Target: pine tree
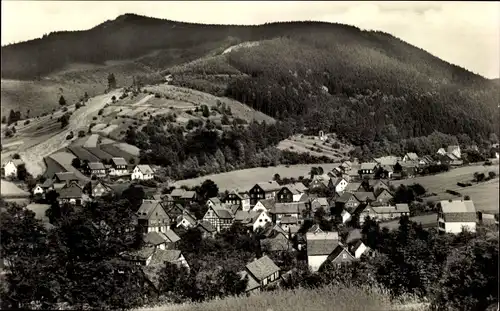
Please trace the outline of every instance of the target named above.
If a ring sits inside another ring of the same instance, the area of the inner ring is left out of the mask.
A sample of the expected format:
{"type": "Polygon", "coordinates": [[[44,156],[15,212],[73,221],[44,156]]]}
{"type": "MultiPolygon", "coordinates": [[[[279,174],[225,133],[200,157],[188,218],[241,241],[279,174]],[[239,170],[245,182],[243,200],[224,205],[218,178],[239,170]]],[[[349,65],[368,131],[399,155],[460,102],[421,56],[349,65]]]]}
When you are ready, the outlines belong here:
{"type": "Polygon", "coordinates": [[[66,101],[64,97],[61,95],[59,99],[59,103],[61,106],[65,106],[66,105],[66,101]]]}

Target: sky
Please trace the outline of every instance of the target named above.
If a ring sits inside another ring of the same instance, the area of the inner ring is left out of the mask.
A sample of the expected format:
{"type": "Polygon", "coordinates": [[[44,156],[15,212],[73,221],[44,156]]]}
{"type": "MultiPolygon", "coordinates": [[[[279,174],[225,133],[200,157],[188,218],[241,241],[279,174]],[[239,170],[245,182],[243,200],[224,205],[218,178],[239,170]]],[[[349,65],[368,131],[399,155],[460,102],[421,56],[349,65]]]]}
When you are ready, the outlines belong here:
{"type": "Polygon", "coordinates": [[[1,41],[2,45],[38,38],[53,31],[89,29],[107,20],[112,20],[123,13],[131,13],[179,21],[220,24],[259,24],[276,21],[310,20],[343,23],[353,25],[366,30],[379,30],[389,33],[438,57],[489,78],[498,78],[500,74],[500,2],[432,2],[428,1],[410,2],[397,1],[391,2],[379,1],[375,2],[363,1],[352,2],[330,1],[193,1],[34,1],[2,0],[1,33],[1,41]]]}

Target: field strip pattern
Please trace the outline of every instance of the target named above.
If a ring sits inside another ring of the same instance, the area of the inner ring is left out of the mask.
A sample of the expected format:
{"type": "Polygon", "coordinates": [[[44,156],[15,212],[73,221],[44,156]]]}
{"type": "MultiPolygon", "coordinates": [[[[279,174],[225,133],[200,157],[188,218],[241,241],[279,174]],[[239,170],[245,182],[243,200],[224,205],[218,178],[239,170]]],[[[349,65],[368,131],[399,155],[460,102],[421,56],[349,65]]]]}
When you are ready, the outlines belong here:
{"type": "Polygon", "coordinates": [[[155,96],[153,95],[147,95],[147,96],[143,98],[137,102],[131,105],[135,107],[137,106],[140,106],[144,104],[149,100],[155,96]]]}
{"type": "Polygon", "coordinates": [[[110,125],[104,129],[99,132],[100,133],[104,135],[108,135],[114,130],[119,127],[117,126],[119,125],[113,124],[111,125],[110,125]]]}
{"type": "Polygon", "coordinates": [[[98,123],[100,124],[97,124],[91,128],[91,132],[93,133],[97,133],[108,126],[109,125],[102,123],[98,123]]]}
{"type": "Polygon", "coordinates": [[[83,145],[83,147],[88,148],[93,148],[97,147],[98,139],[99,139],[99,135],[97,134],[92,134],[83,145]]]}
{"type": "Polygon", "coordinates": [[[140,114],[145,111],[150,107],[147,106],[144,106],[136,108],[133,110],[132,111],[130,115],[133,116],[138,116],[136,115],[140,114]]]}
{"type": "Polygon", "coordinates": [[[131,115],[132,109],[127,108],[123,108],[123,110],[116,115],[120,116],[124,116],[131,115]]]}

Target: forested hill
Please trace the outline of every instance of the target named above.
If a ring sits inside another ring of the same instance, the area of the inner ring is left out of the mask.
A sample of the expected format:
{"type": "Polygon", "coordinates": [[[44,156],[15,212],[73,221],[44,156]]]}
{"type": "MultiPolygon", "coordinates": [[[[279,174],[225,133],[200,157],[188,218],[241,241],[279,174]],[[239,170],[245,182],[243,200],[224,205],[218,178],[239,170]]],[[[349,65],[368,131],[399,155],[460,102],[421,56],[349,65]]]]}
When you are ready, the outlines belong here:
{"type": "Polygon", "coordinates": [[[291,119],[300,128],[305,128],[312,132],[322,129],[337,132],[356,145],[365,145],[397,143],[406,138],[426,136],[438,131],[459,137],[461,143],[485,141],[492,133],[499,134],[498,104],[500,100],[497,83],[435,57],[423,50],[406,43],[386,33],[361,30],[352,26],[319,22],[295,22],[275,23],[255,26],[209,25],[183,23],[126,14],[87,31],[54,33],[40,39],[2,47],[2,78],[31,79],[52,73],[74,63],[90,62],[100,64],[110,60],[127,60],[161,73],[171,73],[176,84],[235,98],[277,119],[291,119]],[[242,48],[223,54],[228,47],[247,41],[257,42],[253,47],[242,48]]]}

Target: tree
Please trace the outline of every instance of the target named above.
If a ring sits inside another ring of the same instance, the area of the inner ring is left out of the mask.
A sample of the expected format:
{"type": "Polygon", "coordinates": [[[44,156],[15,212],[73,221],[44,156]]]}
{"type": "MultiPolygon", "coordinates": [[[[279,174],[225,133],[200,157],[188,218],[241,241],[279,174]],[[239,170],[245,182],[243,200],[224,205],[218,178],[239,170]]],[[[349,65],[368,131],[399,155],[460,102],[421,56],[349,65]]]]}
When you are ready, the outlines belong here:
{"type": "Polygon", "coordinates": [[[492,171],[488,172],[488,175],[490,179],[494,179],[496,177],[496,173],[492,171]]]}
{"type": "Polygon", "coordinates": [[[201,106],[202,110],[202,113],[203,117],[208,118],[210,116],[210,112],[208,107],[207,105],[203,105],[201,106]]]}
{"type": "Polygon", "coordinates": [[[14,153],[16,154],[13,154],[12,158],[15,159],[20,159],[21,158],[19,154],[18,153],[14,153]]]}
{"type": "Polygon", "coordinates": [[[61,128],[65,128],[69,123],[69,121],[70,115],[67,113],[65,114],[59,118],[59,122],[61,123],[61,128]]]}
{"type": "Polygon", "coordinates": [[[66,105],[66,101],[63,95],[61,95],[59,99],[59,104],[60,106],[64,106],[66,105]]]}
{"type": "Polygon", "coordinates": [[[281,177],[277,172],[275,175],[274,173],[273,180],[279,183],[281,181],[281,177]]]}
{"type": "Polygon", "coordinates": [[[217,185],[212,180],[208,179],[202,183],[202,184],[199,189],[199,190],[198,194],[201,200],[205,201],[210,198],[219,196],[218,195],[219,189],[217,185]]]}
{"type": "Polygon", "coordinates": [[[1,122],[2,124],[6,124],[7,123],[7,119],[5,115],[3,116],[2,117],[1,122]]]}
{"type": "Polygon", "coordinates": [[[25,181],[28,176],[28,172],[27,171],[24,163],[22,164],[20,164],[17,168],[17,179],[21,181],[25,181]]]}
{"type": "Polygon", "coordinates": [[[77,157],[76,157],[72,160],[71,164],[74,168],[79,169],[81,168],[81,160],[77,157]]]}
{"type": "Polygon", "coordinates": [[[145,193],[143,188],[138,186],[132,185],[131,185],[126,189],[124,190],[121,196],[125,199],[129,201],[132,207],[136,210],[140,205],[145,197],[145,193]]]}
{"type": "Polygon", "coordinates": [[[111,90],[116,88],[117,84],[116,79],[113,73],[110,73],[108,76],[107,81],[108,79],[108,89],[111,90]]]}

